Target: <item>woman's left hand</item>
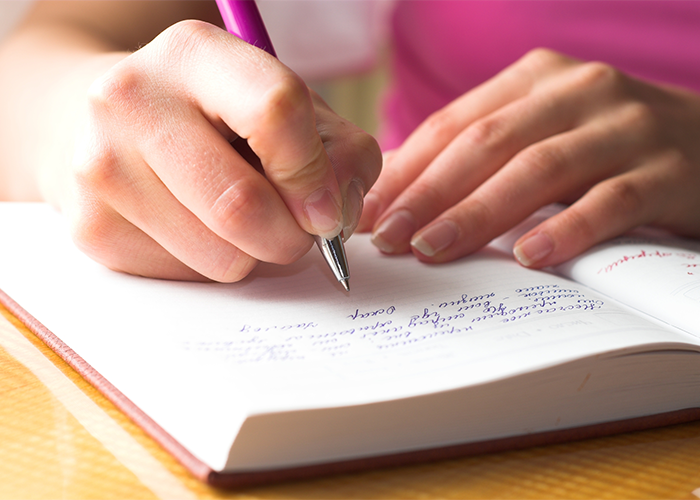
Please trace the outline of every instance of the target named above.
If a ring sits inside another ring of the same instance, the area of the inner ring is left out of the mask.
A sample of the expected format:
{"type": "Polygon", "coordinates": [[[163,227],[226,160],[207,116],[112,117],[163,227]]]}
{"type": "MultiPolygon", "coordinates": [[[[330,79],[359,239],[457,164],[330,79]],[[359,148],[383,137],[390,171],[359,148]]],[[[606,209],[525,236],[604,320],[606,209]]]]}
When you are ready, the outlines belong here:
{"type": "Polygon", "coordinates": [[[396,254],[411,251],[424,262],[447,262],[474,252],[545,205],[555,202],[567,203],[568,208],[523,235],[515,244],[514,255],[522,265],[539,268],[564,262],[600,242],[640,225],[654,225],[688,236],[700,237],[700,96],[684,90],[647,83],[624,74],[607,64],[581,62],[543,48],[533,51],[489,81],[433,114],[396,150],[388,155],[382,175],[367,196],[359,230],[373,230],[373,242],[385,253],[396,254]]]}

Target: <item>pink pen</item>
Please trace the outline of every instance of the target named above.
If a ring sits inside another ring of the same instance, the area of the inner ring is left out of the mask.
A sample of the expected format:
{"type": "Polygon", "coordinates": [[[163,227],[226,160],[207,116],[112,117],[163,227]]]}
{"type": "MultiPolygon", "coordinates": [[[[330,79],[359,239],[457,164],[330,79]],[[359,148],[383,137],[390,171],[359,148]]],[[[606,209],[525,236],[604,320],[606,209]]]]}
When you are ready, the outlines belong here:
{"type": "Polygon", "coordinates": [[[220,12],[228,32],[233,34],[250,44],[255,46],[277,57],[266,29],[256,4],[254,0],[216,0],[220,12]]]}
{"type": "MultiPolygon", "coordinates": [[[[276,57],[277,56],[257,7],[255,0],[216,0],[217,5],[228,32],[276,57]]],[[[316,243],[332,271],[345,290],[349,292],[349,270],[343,242],[340,235],[330,240],[314,235],[316,243]]]]}

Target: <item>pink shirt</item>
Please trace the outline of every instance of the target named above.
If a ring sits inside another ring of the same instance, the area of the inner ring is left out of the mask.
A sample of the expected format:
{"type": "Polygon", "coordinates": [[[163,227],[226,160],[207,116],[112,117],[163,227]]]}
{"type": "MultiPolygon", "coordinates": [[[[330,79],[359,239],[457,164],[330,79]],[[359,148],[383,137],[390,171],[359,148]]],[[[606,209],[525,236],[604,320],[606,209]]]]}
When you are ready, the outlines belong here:
{"type": "Polygon", "coordinates": [[[384,104],[384,127],[381,136],[384,149],[396,148],[427,116],[476,85],[490,78],[535,47],[546,47],[583,60],[603,61],[640,78],[680,85],[700,92],[700,1],[534,1],[404,0],[397,3],[392,21],[393,49],[393,81],[384,104]]]}

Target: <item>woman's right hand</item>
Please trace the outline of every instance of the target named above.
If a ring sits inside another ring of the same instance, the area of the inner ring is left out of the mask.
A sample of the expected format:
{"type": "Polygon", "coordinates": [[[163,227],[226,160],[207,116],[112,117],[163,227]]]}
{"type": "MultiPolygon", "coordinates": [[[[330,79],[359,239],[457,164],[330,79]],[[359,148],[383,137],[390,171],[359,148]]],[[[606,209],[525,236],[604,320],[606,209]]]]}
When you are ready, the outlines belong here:
{"type": "Polygon", "coordinates": [[[110,67],[91,84],[78,126],[72,156],[59,170],[49,166],[40,172],[44,197],[55,203],[68,218],[76,244],[92,258],[113,269],[156,278],[233,282],[244,278],[259,261],[286,264],[300,258],[312,244],[311,233],[331,238],[344,229],[347,238],[359,221],[364,193],[374,184],[381,167],[381,153],[373,138],[337,115],[290,70],[272,56],[205,22],[186,21],[173,25],[137,52],[94,56],[110,67]]]}

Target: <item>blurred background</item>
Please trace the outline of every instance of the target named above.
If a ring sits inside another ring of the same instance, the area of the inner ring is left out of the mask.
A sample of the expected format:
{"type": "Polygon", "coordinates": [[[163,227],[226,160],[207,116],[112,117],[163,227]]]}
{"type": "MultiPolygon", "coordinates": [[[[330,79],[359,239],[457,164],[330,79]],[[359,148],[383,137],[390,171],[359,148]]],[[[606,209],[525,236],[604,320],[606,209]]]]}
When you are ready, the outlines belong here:
{"type": "Polygon", "coordinates": [[[258,5],[280,60],[304,78],[326,101],[339,114],[373,135],[379,134],[378,112],[382,91],[388,83],[387,65],[389,50],[387,32],[394,0],[257,0],[258,5]]]}
{"type": "MultiPolygon", "coordinates": [[[[339,114],[373,135],[379,133],[377,114],[379,97],[387,82],[386,62],[388,50],[385,33],[394,0],[257,0],[258,5],[280,59],[305,79],[328,103],[339,114]]],[[[0,0],[3,4],[0,19],[0,38],[16,25],[33,4],[33,0],[0,0]]]]}

